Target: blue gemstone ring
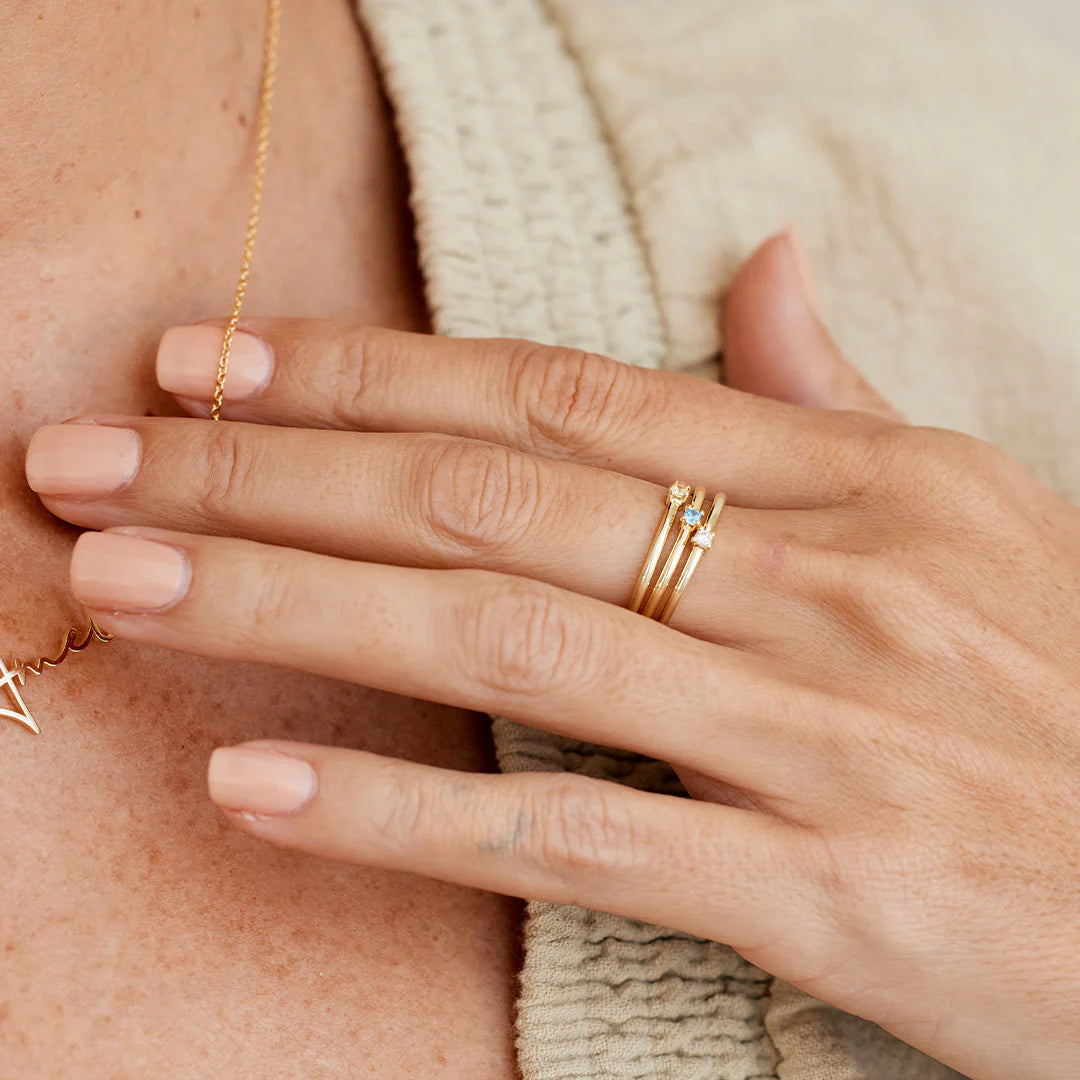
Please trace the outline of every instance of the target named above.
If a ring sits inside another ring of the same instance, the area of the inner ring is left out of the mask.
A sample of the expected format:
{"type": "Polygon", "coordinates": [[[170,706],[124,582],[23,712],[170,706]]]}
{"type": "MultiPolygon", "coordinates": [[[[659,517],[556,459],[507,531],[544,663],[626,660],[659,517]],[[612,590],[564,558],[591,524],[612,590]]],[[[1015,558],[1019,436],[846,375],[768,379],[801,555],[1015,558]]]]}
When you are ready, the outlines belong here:
{"type": "Polygon", "coordinates": [[[699,487],[693,489],[681,482],[675,482],[668,490],[665,511],[655,534],[629,605],[630,609],[665,624],[669,621],[702,557],[713,545],[715,530],[726,501],[724,494],[716,494],[707,516],[703,509],[705,490],[699,487]],[[667,547],[672,527],[677,520],[682,524],[662,566],[661,558],[667,547]]]}

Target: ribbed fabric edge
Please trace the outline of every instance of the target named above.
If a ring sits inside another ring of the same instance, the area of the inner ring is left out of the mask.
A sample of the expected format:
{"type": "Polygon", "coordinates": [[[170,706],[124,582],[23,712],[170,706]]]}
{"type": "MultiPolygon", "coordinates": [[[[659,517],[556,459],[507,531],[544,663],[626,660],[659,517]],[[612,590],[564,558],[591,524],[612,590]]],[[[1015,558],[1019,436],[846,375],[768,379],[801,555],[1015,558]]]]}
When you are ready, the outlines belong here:
{"type": "Polygon", "coordinates": [[[412,204],[428,302],[436,332],[456,336],[514,336],[608,353],[626,362],[655,368],[665,352],[660,318],[644,256],[634,231],[619,179],[573,63],[562,48],[556,31],[532,0],[357,0],[358,12],[372,42],[392,104],[412,180],[412,204]]]}

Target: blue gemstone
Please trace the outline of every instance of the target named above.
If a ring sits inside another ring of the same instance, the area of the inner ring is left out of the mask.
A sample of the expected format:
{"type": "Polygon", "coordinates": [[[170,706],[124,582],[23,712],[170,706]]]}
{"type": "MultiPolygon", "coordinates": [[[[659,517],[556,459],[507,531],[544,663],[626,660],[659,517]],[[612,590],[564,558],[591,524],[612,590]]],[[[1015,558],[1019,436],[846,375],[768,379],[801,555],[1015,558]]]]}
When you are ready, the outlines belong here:
{"type": "Polygon", "coordinates": [[[690,525],[695,526],[701,524],[704,519],[704,514],[699,510],[691,507],[685,509],[683,513],[683,521],[690,525]]]}

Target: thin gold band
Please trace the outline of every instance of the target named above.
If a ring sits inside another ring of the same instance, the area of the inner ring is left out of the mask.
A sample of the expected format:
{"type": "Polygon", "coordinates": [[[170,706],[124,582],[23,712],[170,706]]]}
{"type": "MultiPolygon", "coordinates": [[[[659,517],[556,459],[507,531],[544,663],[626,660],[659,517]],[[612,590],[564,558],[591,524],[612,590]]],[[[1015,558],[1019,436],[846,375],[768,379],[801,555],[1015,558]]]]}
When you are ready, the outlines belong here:
{"type": "Polygon", "coordinates": [[[676,516],[691,496],[691,487],[677,480],[668,490],[667,508],[658,526],[641,571],[632,597],[628,606],[631,611],[639,612],[659,562],[676,516]]]}
{"type": "Polygon", "coordinates": [[[683,509],[683,521],[679,533],[657,581],[648,597],[641,614],[648,618],[653,618],[661,603],[673,577],[688,543],[691,534],[696,527],[695,523],[685,520],[690,511],[700,511],[704,501],[705,493],[703,488],[696,488],[689,506],[683,509]]]}
{"type": "Polygon", "coordinates": [[[706,550],[711,548],[720,516],[726,504],[726,496],[722,493],[718,493],[714,500],[707,521],[697,529],[691,540],[692,549],[685,563],[674,588],[658,617],[659,622],[667,624],[679,603],[688,584],[706,550]]]}

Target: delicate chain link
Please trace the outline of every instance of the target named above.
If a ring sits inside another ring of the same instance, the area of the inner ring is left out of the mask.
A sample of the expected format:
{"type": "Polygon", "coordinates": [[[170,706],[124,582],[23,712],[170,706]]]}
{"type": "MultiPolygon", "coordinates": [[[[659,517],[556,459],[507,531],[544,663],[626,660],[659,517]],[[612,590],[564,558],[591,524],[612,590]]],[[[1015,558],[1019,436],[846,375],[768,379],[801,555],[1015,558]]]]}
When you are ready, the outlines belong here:
{"type": "Polygon", "coordinates": [[[253,187],[240,270],[229,320],[224,334],[210,416],[213,421],[220,420],[231,348],[245,298],[250,275],[255,241],[258,228],[269,145],[277,62],[280,20],[280,0],[268,0],[267,20],[265,33],[261,91],[260,98],[253,187]]]}

